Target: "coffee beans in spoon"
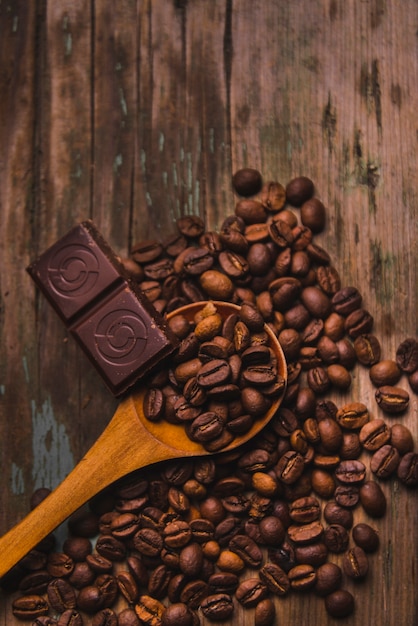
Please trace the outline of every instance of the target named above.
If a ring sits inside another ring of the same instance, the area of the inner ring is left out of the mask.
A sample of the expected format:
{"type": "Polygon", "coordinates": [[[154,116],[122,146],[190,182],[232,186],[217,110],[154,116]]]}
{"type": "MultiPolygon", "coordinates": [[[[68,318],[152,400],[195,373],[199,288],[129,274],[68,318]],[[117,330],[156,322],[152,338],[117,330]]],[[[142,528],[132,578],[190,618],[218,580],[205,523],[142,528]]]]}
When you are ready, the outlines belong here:
{"type": "Polygon", "coordinates": [[[147,381],[148,390],[144,399],[144,414],[149,421],[167,420],[172,423],[183,424],[189,438],[201,444],[210,452],[217,452],[232,442],[236,435],[242,435],[249,431],[256,420],[264,416],[271,408],[273,399],[283,395],[286,383],[282,364],[277,362],[277,355],[271,347],[270,329],[265,327],[264,319],[254,304],[246,303],[224,318],[214,302],[202,303],[192,321],[180,311],[169,320],[169,325],[180,341],[179,349],[168,362],[165,372],[161,369],[147,381]]]}
{"type": "MultiPolygon", "coordinates": [[[[354,613],[361,586],[367,586],[385,542],[378,530],[390,504],[384,484],[397,479],[401,488],[414,489],[418,483],[418,457],[412,435],[403,422],[412,407],[418,379],[414,340],[408,337],[394,356],[383,354],[379,339],[373,334],[372,302],[366,303],[358,288],[343,283],[328,253],[315,242],[317,231],[327,226],[322,207],[316,217],[311,203],[302,213],[301,207],[315,196],[314,182],[301,175],[283,186],[276,181],[259,182],[262,175],[249,173],[254,186],[236,187],[238,209],[220,225],[219,231],[207,231],[201,218],[190,216],[181,220],[163,242],[137,242],[126,265],[134,268],[137,282],[163,315],[188,303],[225,298],[262,315],[263,321],[279,338],[288,361],[288,386],[279,413],[255,440],[233,453],[221,453],[214,458],[165,463],[126,478],[98,497],[71,519],[70,536],[89,536],[92,552],[80,562],[47,543],[40,548],[47,577],[63,576],[63,563],[72,573],[64,576],[75,589],[76,608],[64,611],[65,620],[71,610],[74,623],[89,623],[88,619],[119,619],[119,623],[194,624],[239,619],[241,610],[251,613],[257,626],[275,624],[275,609],[283,596],[302,604],[307,594],[314,594],[329,615],[342,619],[354,613]],[[377,364],[370,376],[373,394],[384,386],[401,387],[409,398],[384,391],[386,402],[369,405],[356,396],[348,383],[358,367],[370,369],[377,364]],[[405,410],[396,414],[385,409],[396,405],[401,396],[405,410]]],[[[179,316],[170,326],[180,341],[179,358],[169,369],[168,382],[155,384],[149,398],[150,419],[178,419],[170,399],[179,386],[173,371],[187,361],[196,378],[204,363],[218,356],[232,336],[222,328],[220,340],[203,334],[196,343],[195,330],[179,316]],[[202,360],[193,363],[196,344],[202,360]],[[162,390],[170,389],[162,406],[162,390]]],[[[45,600],[45,574],[33,576],[33,564],[42,562],[36,553],[18,567],[19,598],[31,593],[45,600]]],[[[250,328],[253,345],[247,346],[248,335],[239,319],[230,368],[249,348],[264,344],[257,328],[250,328]]],[[[201,393],[180,370],[180,385],[198,398],[201,393]]],[[[34,609],[33,599],[16,604],[16,616],[34,609]]],[[[242,408],[241,398],[229,401],[229,426],[234,422],[236,406],[242,408]]],[[[248,173],[233,178],[245,181],[248,173]]]]}

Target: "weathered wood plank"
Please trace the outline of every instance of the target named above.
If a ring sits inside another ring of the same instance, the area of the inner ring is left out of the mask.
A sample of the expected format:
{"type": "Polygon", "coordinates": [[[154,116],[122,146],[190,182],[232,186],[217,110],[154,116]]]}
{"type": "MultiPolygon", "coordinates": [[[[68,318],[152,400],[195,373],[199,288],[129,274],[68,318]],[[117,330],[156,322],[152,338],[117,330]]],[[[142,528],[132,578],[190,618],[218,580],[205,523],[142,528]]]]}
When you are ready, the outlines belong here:
{"type": "MultiPolygon", "coordinates": [[[[319,236],[346,284],[355,284],[363,292],[365,305],[374,315],[376,332],[389,359],[404,336],[418,336],[416,313],[418,269],[417,83],[416,32],[418,5],[414,0],[406,0],[401,7],[393,0],[287,2],[254,0],[173,0],[124,0],[118,3],[59,0],[0,4],[0,53],[1,57],[0,144],[1,318],[0,396],[3,482],[0,521],[3,531],[25,512],[33,486],[56,484],[99,434],[116,405],[44,299],[37,297],[23,267],[77,221],[91,215],[117,251],[126,254],[132,242],[145,237],[163,237],[171,231],[176,217],[188,213],[204,216],[209,227],[217,227],[233,209],[234,198],[230,185],[231,172],[244,165],[259,167],[266,179],[277,178],[284,184],[298,173],[311,176],[328,210],[327,230],[319,236]]],[[[392,626],[402,617],[404,626],[415,626],[418,610],[414,581],[418,543],[416,496],[393,481],[383,486],[391,503],[386,518],[378,524],[382,545],[366,585],[355,587],[357,611],[345,624],[373,623],[392,626]]],[[[278,623],[334,624],[318,600],[293,597],[278,601],[278,623]]],[[[357,374],[351,390],[378,414],[366,369],[357,374]]],[[[418,439],[416,398],[413,407],[403,421],[418,439]]],[[[0,624],[15,624],[9,607],[1,602],[0,624]]],[[[240,624],[253,624],[252,613],[239,613],[240,624]]]]}

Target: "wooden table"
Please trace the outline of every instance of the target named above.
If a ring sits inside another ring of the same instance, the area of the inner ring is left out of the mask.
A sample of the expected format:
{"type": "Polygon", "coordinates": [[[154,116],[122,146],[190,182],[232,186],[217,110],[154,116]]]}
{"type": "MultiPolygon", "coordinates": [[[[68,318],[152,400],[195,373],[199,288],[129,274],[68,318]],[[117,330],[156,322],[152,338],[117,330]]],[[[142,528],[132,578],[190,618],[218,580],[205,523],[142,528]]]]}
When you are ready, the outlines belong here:
{"type": "MultiPolygon", "coordinates": [[[[328,210],[327,228],[318,240],[330,253],[345,285],[356,285],[362,292],[387,358],[392,358],[401,339],[417,335],[418,225],[418,109],[417,4],[415,0],[294,0],[142,0],[57,0],[53,2],[16,0],[0,4],[0,207],[1,283],[0,428],[2,483],[0,532],[4,532],[28,511],[30,495],[36,487],[57,485],[95,440],[113,414],[116,403],[24,270],[28,263],[80,220],[91,217],[116,250],[125,256],[134,240],[171,233],[174,220],[185,213],[203,216],[209,228],[216,228],[234,207],[230,173],[243,166],[259,167],[265,178],[285,182],[300,174],[310,176],[328,210]]],[[[356,585],[357,613],[342,623],[414,626],[418,622],[417,565],[417,497],[394,480],[383,485],[389,501],[388,514],[378,525],[382,543],[366,585],[356,585]]],[[[293,597],[278,603],[278,624],[334,624],[316,599],[293,597]]],[[[354,380],[352,394],[377,413],[367,371],[360,370],[354,380]]],[[[402,420],[418,438],[417,402],[414,395],[410,412],[402,420]]],[[[1,598],[0,624],[15,625],[8,598],[1,598]]],[[[251,611],[239,623],[252,624],[251,611]]]]}

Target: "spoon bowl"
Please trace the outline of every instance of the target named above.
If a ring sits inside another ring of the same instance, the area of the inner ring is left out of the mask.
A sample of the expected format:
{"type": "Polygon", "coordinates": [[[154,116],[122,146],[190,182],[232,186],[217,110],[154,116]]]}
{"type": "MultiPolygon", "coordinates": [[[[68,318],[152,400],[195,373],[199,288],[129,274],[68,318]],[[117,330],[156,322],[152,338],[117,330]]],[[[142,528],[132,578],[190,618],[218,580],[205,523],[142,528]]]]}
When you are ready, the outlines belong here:
{"type": "MultiPolygon", "coordinates": [[[[204,446],[188,437],[182,424],[173,424],[166,421],[152,422],[147,419],[143,410],[143,403],[147,388],[143,385],[122,400],[110,422],[101,435],[82,459],[56,489],[20,522],[0,538],[0,578],[36,545],[73,513],[94,496],[112,483],[135,470],[166,460],[186,457],[205,456],[211,454],[204,446]]],[[[247,433],[235,437],[231,443],[220,450],[221,453],[234,449],[248,441],[261,431],[277,412],[284,394],[284,389],[282,394],[274,398],[268,411],[256,421],[247,433]]],[[[281,346],[271,329],[265,325],[270,347],[276,356],[278,374],[286,383],[287,375],[287,366],[281,346]]],[[[191,322],[207,302],[199,302],[184,306],[168,314],[168,319],[181,313],[191,322]]],[[[231,303],[214,302],[218,313],[225,319],[229,314],[239,312],[240,307],[231,303]]]]}

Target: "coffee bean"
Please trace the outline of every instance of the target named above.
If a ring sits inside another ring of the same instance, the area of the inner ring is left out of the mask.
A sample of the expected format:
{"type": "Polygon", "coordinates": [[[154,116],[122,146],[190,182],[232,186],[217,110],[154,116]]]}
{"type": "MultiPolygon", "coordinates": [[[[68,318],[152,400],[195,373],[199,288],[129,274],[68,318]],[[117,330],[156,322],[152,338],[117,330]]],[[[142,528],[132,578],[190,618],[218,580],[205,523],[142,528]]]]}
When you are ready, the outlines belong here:
{"type": "Polygon", "coordinates": [[[161,623],[165,608],[163,604],[158,600],[146,594],[142,594],[139,598],[135,606],[135,611],[139,619],[148,626],[152,626],[155,624],[161,623]]]}
{"type": "Polygon", "coordinates": [[[275,618],[276,614],[275,605],[270,598],[265,598],[258,602],[255,608],[254,621],[254,626],[272,626],[275,622],[275,618]]]}
{"type": "Polygon", "coordinates": [[[362,301],[362,297],[357,288],[352,286],[344,287],[335,294],[332,298],[332,302],[333,308],[335,312],[346,317],[356,310],[360,308],[362,301]]]}
{"type": "Polygon", "coordinates": [[[381,419],[377,418],[365,424],[361,429],[359,435],[360,442],[365,449],[372,452],[375,451],[388,442],[391,438],[391,432],[387,424],[381,419]]]}
{"type": "Polygon", "coordinates": [[[297,592],[304,592],[310,589],[315,586],[316,580],[316,573],[315,569],[312,565],[304,564],[300,564],[292,568],[288,573],[291,589],[297,592]]]}
{"type": "Polygon", "coordinates": [[[303,225],[309,227],[315,234],[320,232],[325,228],[326,213],[325,206],[318,198],[314,197],[305,201],[300,208],[301,216],[301,221],[303,225]]]}
{"type": "Polygon", "coordinates": [[[405,454],[400,460],[397,470],[397,475],[400,481],[409,487],[414,487],[418,485],[418,454],[411,451],[405,454]]]}
{"type": "Polygon", "coordinates": [[[236,590],[235,595],[236,598],[241,605],[247,608],[254,607],[268,595],[268,587],[257,577],[250,577],[241,582],[236,590]]]}
{"type": "Polygon", "coordinates": [[[325,529],[324,534],[324,542],[329,551],[333,553],[339,553],[343,552],[347,549],[349,541],[349,535],[346,528],[344,526],[337,524],[331,524],[325,529]]]}
{"type": "Polygon", "coordinates": [[[83,626],[83,619],[81,614],[76,610],[72,610],[70,609],[63,612],[60,617],[58,621],[57,626],[83,626]]]}
{"type": "Polygon", "coordinates": [[[61,613],[68,609],[76,609],[76,596],[73,587],[64,579],[57,578],[53,580],[48,584],[47,593],[49,603],[54,610],[61,613]]]}
{"type": "Polygon", "coordinates": [[[260,172],[253,168],[241,168],[234,173],[232,179],[232,183],[235,190],[240,196],[251,196],[257,194],[261,190],[262,184],[262,177],[260,172]]]}
{"type": "Polygon", "coordinates": [[[210,595],[203,599],[200,607],[203,614],[209,621],[223,621],[230,618],[234,610],[232,598],[229,594],[221,593],[210,595]]]}
{"type": "Polygon", "coordinates": [[[40,616],[48,614],[49,608],[47,601],[41,595],[26,595],[15,599],[12,604],[12,610],[14,615],[19,619],[27,620],[31,619],[35,619],[40,616]]]}
{"type": "Polygon", "coordinates": [[[370,368],[369,374],[371,382],[377,387],[396,385],[401,376],[401,371],[395,360],[388,359],[379,361],[370,368]]]}
{"type": "Polygon", "coordinates": [[[396,362],[400,369],[407,374],[411,374],[417,370],[418,370],[418,341],[413,338],[406,338],[398,347],[396,353],[396,362]]]}
{"type": "Polygon", "coordinates": [[[344,573],[349,577],[355,579],[362,579],[367,575],[369,568],[368,558],[364,550],[360,546],[355,546],[347,551],[343,556],[342,565],[344,573]]]}
{"type": "Polygon", "coordinates": [[[354,348],[358,361],[363,365],[371,367],[380,361],[381,355],[381,348],[379,340],[375,335],[365,334],[366,335],[361,335],[354,340],[354,348]]]}
{"type": "Polygon", "coordinates": [[[390,436],[390,441],[391,445],[395,447],[401,455],[403,455],[409,452],[412,452],[414,448],[414,443],[411,431],[407,427],[402,424],[393,424],[389,430],[390,436]]]}
{"type": "Polygon", "coordinates": [[[355,485],[360,483],[364,481],[366,473],[366,468],[362,461],[356,460],[345,460],[341,461],[335,471],[336,478],[341,482],[346,485],[355,485]]]}
{"type": "Polygon", "coordinates": [[[338,589],[342,580],[342,570],[336,563],[328,562],[319,566],[316,571],[315,593],[322,597],[327,596],[338,589]]]}
{"type": "Polygon", "coordinates": [[[403,413],[407,410],[409,403],[409,393],[400,387],[386,385],[378,388],[375,394],[376,402],[383,411],[390,414],[398,414],[403,413]]]}
{"type": "Polygon", "coordinates": [[[287,184],[285,189],[286,193],[286,197],[288,201],[295,207],[299,207],[305,202],[311,198],[314,192],[314,184],[311,179],[305,176],[299,176],[294,178],[287,184]]]}
{"type": "Polygon", "coordinates": [[[348,591],[343,589],[339,589],[334,591],[325,597],[325,605],[327,613],[333,617],[339,618],[342,617],[348,617],[354,610],[354,596],[348,591]]]}
{"type": "Polygon", "coordinates": [[[338,423],[344,428],[350,430],[354,430],[362,428],[369,420],[369,412],[367,408],[363,403],[357,402],[351,402],[341,407],[337,412],[335,418],[338,423]]]}
{"type": "Polygon", "coordinates": [[[370,467],[373,473],[377,475],[380,479],[385,479],[392,475],[396,471],[400,461],[400,457],[399,453],[395,447],[389,444],[385,444],[374,453],[370,462],[370,467]]]}

